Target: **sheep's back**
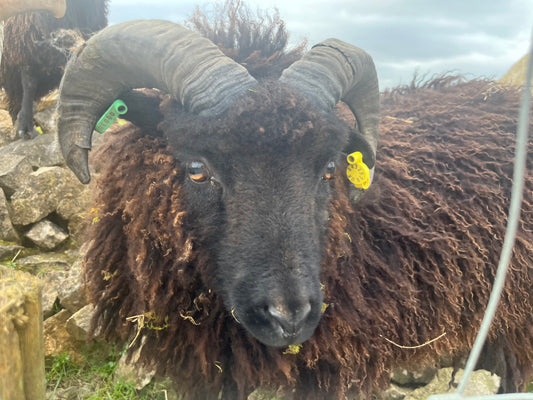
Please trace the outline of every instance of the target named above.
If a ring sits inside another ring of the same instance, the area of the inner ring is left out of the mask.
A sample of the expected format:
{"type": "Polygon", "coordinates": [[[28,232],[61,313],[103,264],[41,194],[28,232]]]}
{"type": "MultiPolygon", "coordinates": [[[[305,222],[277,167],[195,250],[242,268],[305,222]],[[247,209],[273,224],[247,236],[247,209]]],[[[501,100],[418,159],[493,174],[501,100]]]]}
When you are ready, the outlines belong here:
{"type": "MultiPolygon", "coordinates": [[[[488,81],[463,82],[446,77],[417,88],[400,88],[382,96],[382,115],[375,181],[362,202],[351,209],[342,190],[334,200],[331,237],[325,269],[326,299],[337,305],[334,316],[324,318],[332,330],[351,329],[355,332],[352,341],[362,347],[368,356],[366,388],[379,381],[380,373],[397,364],[433,362],[445,355],[460,358],[468,353],[478,329],[489,297],[504,238],[511,189],[519,92],[517,88],[505,88],[488,81]],[[421,346],[445,332],[445,336],[430,345],[415,349],[402,349],[387,340],[406,346],[421,346]]],[[[503,347],[503,356],[511,369],[530,371],[533,354],[533,318],[530,311],[533,307],[533,232],[533,178],[526,179],[521,222],[509,276],[497,317],[491,332],[491,341],[503,347]]],[[[513,381],[525,378],[515,371],[504,378],[513,381]]],[[[532,170],[533,160],[529,156],[528,169],[532,170]]]]}

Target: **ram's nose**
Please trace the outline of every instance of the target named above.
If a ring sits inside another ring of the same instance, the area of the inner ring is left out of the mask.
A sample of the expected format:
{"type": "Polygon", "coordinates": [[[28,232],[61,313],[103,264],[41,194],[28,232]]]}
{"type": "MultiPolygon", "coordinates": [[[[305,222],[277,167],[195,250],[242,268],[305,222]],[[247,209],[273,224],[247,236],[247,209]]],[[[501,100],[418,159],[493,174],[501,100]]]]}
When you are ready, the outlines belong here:
{"type": "Polygon", "coordinates": [[[290,307],[280,303],[267,305],[266,314],[273,326],[279,326],[283,332],[284,335],[289,337],[294,336],[298,336],[305,322],[311,311],[311,305],[309,301],[295,306],[290,307]]]}
{"type": "MultiPolygon", "coordinates": [[[[234,296],[235,300],[231,304],[231,313],[249,333],[265,345],[279,348],[303,343],[312,336],[320,320],[323,297],[319,284],[310,281],[291,283],[289,278],[284,278],[284,284],[278,284],[276,288],[272,283],[270,288],[252,286],[250,278],[242,286],[238,286],[234,296]]],[[[267,286],[268,282],[262,281],[263,286],[267,286]]]]}

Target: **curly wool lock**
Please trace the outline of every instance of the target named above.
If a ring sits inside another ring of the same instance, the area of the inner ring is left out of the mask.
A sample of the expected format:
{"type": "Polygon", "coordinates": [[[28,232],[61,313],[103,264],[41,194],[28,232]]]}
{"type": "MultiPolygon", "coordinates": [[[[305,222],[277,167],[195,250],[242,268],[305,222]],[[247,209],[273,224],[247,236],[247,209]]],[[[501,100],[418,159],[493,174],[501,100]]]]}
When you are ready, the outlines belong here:
{"type": "MultiPolygon", "coordinates": [[[[92,245],[85,264],[92,301],[97,305],[96,324],[103,326],[106,337],[131,338],[137,328],[124,318],[149,311],[169,322],[166,330],[142,330],[145,341],[141,355],[143,362],[157,366],[159,373],[171,375],[190,399],[216,398],[223,387],[236,383],[241,399],[258,386],[294,388],[294,399],[345,398],[356,394],[364,399],[387,384],[392,367],[436,362],[444,355],[459,359],[469,352],[486,306],[504,235],[510,188],[518,98],[515,89],[500,88],[488,81],[461,82],[445,78],[420,87],[398,89],[383,95],[381,132],[375,181],[361,201],[354,205],[349,200],[342,171],[338,169],[330,209],[328,236],[321,271],[325,302],[329,304],[313,337],[304,343],[297,354],[283,354],[283,350],[264,346],[248,334],[228,312],[210,286],[216,262],[203,253],[191,228],[180,185],[185,173],[169,152],[164,140],[146,138],[134,127],[124,128],[101,149],[108,161],[99,181],[101,219],[92,229],[92,245]],[[420,349],[400,349],[383,338],[405,345],[419,345],[445,332],[446,336],[420,349]],[[198,326],[183,317],[192,317],[198,326]]],[[[532,369],[533,345],[532,286],[533,223],[532,200],[533,178],[527,179],[522,214],[522,223],[502,303],[491,331],[484,367],[507,366],[500,371],[508,390],[524,384],[532,369]]]]}

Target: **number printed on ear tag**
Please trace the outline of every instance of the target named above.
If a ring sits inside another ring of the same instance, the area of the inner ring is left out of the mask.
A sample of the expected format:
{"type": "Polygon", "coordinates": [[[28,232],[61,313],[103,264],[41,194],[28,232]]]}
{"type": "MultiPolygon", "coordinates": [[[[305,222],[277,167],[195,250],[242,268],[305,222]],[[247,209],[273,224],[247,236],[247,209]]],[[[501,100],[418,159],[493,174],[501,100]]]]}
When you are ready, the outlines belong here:
{"type": "Polygon", "coordinates": [[[95,128],[96,131],[101,134],[105,132],[113,123],[119,116],[126,113],[128,109],[125,103],[122,100],[118,99],[113,102],[113,103],[99,120],[96,125],[95,128]]]}

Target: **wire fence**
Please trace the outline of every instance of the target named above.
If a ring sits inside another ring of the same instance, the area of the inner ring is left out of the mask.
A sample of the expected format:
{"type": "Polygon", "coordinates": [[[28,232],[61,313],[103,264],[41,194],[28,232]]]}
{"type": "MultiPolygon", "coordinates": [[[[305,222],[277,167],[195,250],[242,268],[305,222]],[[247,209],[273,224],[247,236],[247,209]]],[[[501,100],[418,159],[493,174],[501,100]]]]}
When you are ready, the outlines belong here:
{"type": "Polygon", "coordinates": [[[532,32],[525,83],[522,94],[517,132],[513,178],[513,183],[507,228],[503,246],[493,288],[481,326],[466,364],[462,378],[455,393],[432,395],[427,400],[460,400],[464,399],[473,400],[533,400],[533,393],[522,393],[481,396],[465,396],[464,392],[470,377],[477,363],[487,336],[499,302],[504,285],[512,253],[520,218],[520,210],[522,202],[528,145],[529,112],[531,101],[533,66],[533,32],[532,32]]]}

